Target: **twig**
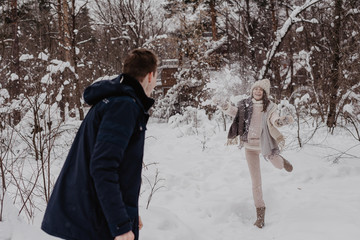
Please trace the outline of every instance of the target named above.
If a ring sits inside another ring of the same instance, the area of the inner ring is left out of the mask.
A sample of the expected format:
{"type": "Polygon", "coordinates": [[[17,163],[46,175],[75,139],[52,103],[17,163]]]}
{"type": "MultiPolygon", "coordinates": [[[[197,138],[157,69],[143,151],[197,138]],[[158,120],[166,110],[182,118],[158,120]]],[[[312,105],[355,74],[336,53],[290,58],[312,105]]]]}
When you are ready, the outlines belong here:
{"type": "Polygon", "coordinates": [[[159,189],[164,188],[164,186],[160,186],[158,187],[159,182],[163,181],[166,179],[159,178],[159,172],[157,168],[156,173],[154,180],[154,181],[153,185],[150,180],[146,177],[145,177],[149,184],[151,188],[150,193],[148,198],[147,203],[146,209],[148,209],[153,196],[159,189]]]}

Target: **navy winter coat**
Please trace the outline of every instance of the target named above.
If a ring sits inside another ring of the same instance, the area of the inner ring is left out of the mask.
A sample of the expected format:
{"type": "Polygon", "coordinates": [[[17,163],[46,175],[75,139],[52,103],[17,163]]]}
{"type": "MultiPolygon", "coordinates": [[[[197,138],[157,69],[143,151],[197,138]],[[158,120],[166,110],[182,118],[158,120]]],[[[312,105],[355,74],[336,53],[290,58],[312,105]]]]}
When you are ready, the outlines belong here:
{"type": "Polygon", "coordinates": [[[155,101],[147,97],[142,87],[138,81],[123,74],[112,80],[105,80],[97,82],[87,88],[84,93],[84,100],[92,106],[82,123],[79,129],[60,174],[55,185],[44,216],[41,228],[49,234],[66,239],[81,240],[113,240],[115,236],[120,235],[132,230],[138,240],[138,201],[140,189],[142,165],[146,124],[149,116],[148,111],[155,101]]]}

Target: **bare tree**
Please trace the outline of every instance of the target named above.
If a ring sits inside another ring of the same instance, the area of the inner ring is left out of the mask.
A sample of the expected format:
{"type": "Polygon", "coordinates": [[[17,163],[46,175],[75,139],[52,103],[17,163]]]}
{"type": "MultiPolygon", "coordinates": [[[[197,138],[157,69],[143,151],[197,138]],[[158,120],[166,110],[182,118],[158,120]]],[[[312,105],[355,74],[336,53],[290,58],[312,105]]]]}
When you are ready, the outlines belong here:
{"type": "Polygon", "coordinates": [[[33,114],[27,120],[32,128],[30,134],[23,131],[17,131],[17,133],[28,146],[28,150],[34,157],[34,159],[37,163],[36,173],[38,173],[35,178],[41,180],[42,184],[34,183],[37,187],[41,186],[44,199],[47,203],[49,199],[52,186],[51,171],[52,157],[56,139],[60,136],[62,132],[61,127],[63,126],[63,122],[55,118],[54,108],[48,104],[49,99],[45,97],[43,93],[36,96],[27,98],[28,107],[30,108],[28,113],[33,114]]]}
{"type": "Polygon", "coordinates": [[[164,187],[163,185],[159,185],[160,183],[161,182],[165,180],[166,179],[159,178],[159,171],[160,170],[156,169],[156,173],[155,174],[154,179],[152,182],[148,177],[144,176],[144,177],[147,181],[150,187],[150,192],[148,196],[146,207],[146,209],[148,209],[151,201],[155,193],[159,190],[164,187]]]}
{"type": "Polygon", "coordinates": [[[70,62],[75,69],[75,73],[72,77],[72,82],[74,83],[74,87],[69,91],[73,93],[74,97],[73,101],[79,113],[79,118],[84,120],[84,112],[82,103],[80,100],[82,96],[81,93],[82,87],[79,80],[78,71],[77,40],[76,33],[77,35],[77,17],[83,8],[87,6],[87,0],[77,11],[76,6],[76,0],[71,0],[71,5],[70,7],[67,0],[58,0],[58,6],[57,10],[60,35],[61,43],[63,43],[64,59],[66,62],[70,62]]]}
{"type": "Polygon", "coordinates": [[[210,0],[209,3],[210,8],[211,22],[212,36],[214,41],[218,40],[217,39],[217,29],[216,25],[217,13],[215,8],[215,4],[216,4],[215,0],[210,0]]]}
{"type": "Polygon", "coordinates": [[[330,77],[330,89],[329,94],[330,92],[329,110],[327,118],[327,125],[329,129],[333,130],[336,125],[336,112],[338,100],[338,91],[340,86],[341,74],[339,69],[341,60],[340,50],[342,30],[341,28],[342,10],[342,0],[334,0],[334,13],[333,17],[334,21],[334,25],[332,38],[330,40],[333,48],[332,61],[330,77]]]}
{"type": "MultiPolygon", "coordinates": [[[[19,45],[18,26],[18,19],[19,21],[18,14],[18,1],[16,0],[11,0],[11,14],[12,30],[13,38],[12,55],[13,59],[12,64],[12,72],[18,74],[19,74],[19,57],[20,52],[19,45]]],[[[19,88],[18,90],[18,86],[14,86],[16,87],[12,90],[14,91],[14,95],[18,95],[19,88]]]]}
{"type": "MultiPolygon", "coordinates": [[[[7,192],[7,188],[10,183],[9,179],[7,178],[8,174],[9,176],[8,169],[10,166],[8,157],[12,147],[12,140],[14,135],[14,131],[12,129],[8,128],[4,128],[0,125],[0,143],[1,141],[0,150],[0,165],[1,183],[0,188],[1,186],[0,199],[0,222],[3,221],[4,199],[7,192]]],[[[4,119],[0,119],[3,121],[1,121],[2,125],[4,119]]]]}
{"type": "Polygon", "coordinates": [[[64,46],[63,46],[65,54],[64,53],[65,61],[72,63],[73,66],[75,64],[72,62],[73,58],[71,57],[72,45],[71,46],[72,33],[70,30],[70,18],[71,18],[69,6],[67,0],[61,0],[62,2],[62,6],[61,10],[63,10],[57,14],[61,14],[57,17],[63,19],[58,23],[62,22],[62,26],[59,26],[59,29],[63,29],[63,34],[62,32],[64,46]]]}

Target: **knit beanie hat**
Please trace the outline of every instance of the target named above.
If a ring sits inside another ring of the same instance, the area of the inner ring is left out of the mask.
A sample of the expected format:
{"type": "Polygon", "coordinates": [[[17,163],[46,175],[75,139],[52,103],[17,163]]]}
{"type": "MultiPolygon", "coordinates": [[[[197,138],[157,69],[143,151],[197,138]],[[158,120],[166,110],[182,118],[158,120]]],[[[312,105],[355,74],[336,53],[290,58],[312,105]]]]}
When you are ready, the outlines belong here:
{"type": "Polygon", "coordinates": [[[268,97],[270,94],[270,80],[268,79],[262,79],[264,80],[259,80],[254,83],[251,87],[250,93],[252,94],[254,88],[258,87],[262,88],[266,93],[268,97]]]}

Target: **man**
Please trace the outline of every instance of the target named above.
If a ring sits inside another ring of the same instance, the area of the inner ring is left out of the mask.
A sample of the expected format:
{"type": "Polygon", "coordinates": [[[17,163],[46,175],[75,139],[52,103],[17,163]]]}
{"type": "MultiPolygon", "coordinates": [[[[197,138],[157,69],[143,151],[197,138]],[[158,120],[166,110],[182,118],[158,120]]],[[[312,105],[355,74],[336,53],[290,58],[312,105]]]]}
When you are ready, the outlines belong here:
{"type": "Polygon", "coordinates": [[[105,80],[97,82],[85,89],[84,100],[92,106],[79,129],[54,188],[45,213],[41,228],[48,234],[62,238],[76,240],[131,240],[138,239],[139,224],[138,203],[141,181],[141,175],[146,125],[149,117],[148,111],[155,101],[149,97],[156,84],[157,70],[157,57],[152,51],[141,49],[136,49],[130,52],[124,63],[123,74],[112,80],[105,80]]]}

